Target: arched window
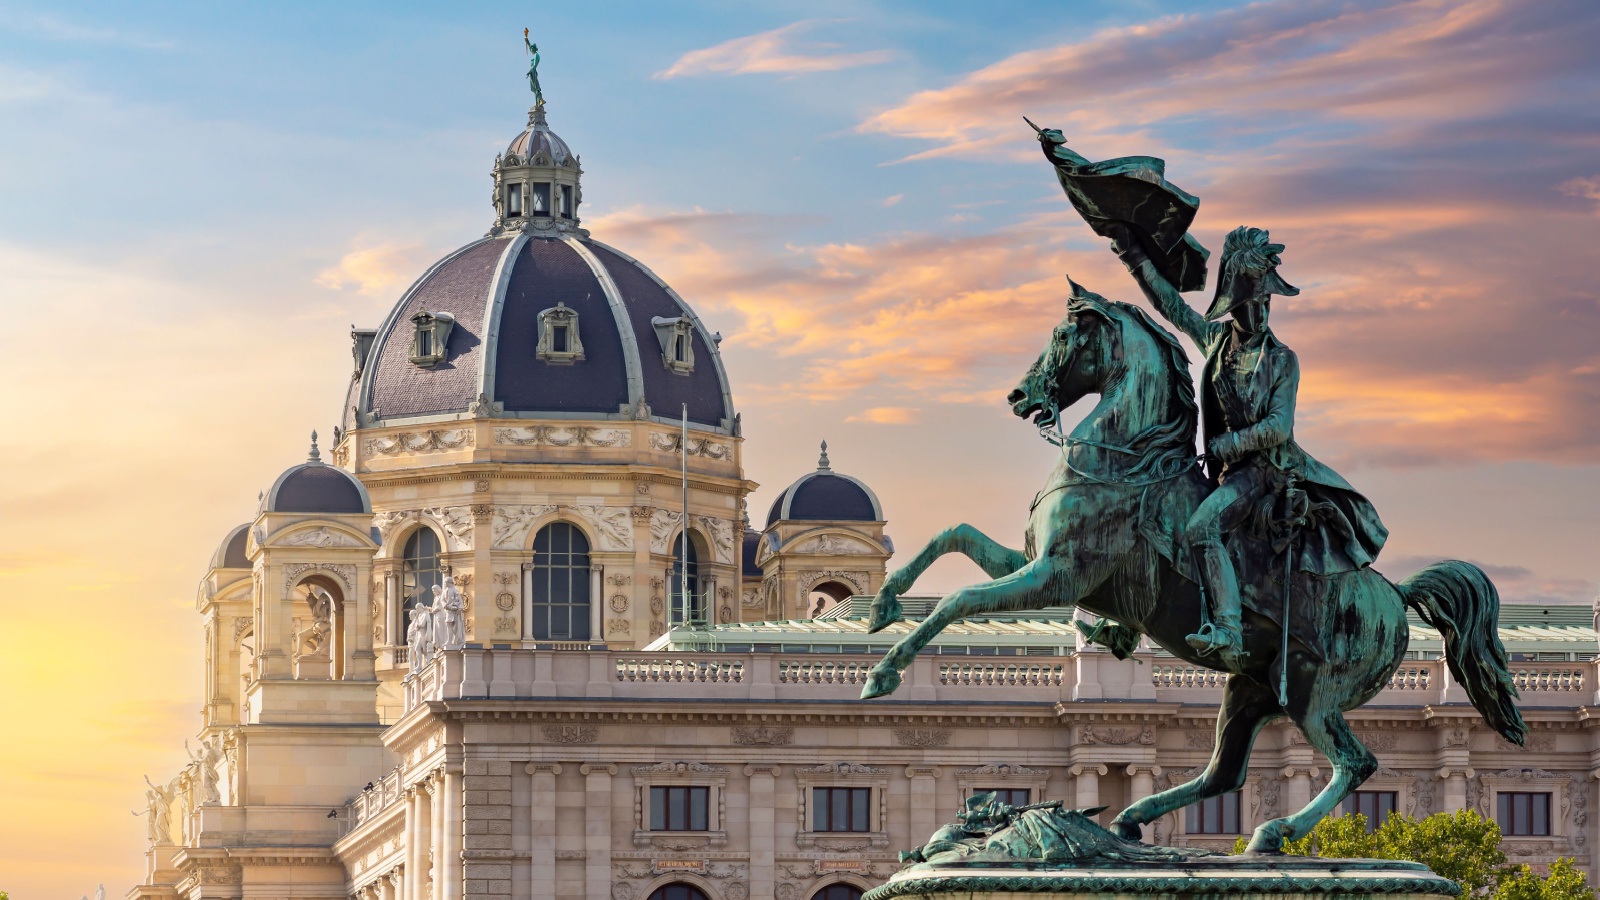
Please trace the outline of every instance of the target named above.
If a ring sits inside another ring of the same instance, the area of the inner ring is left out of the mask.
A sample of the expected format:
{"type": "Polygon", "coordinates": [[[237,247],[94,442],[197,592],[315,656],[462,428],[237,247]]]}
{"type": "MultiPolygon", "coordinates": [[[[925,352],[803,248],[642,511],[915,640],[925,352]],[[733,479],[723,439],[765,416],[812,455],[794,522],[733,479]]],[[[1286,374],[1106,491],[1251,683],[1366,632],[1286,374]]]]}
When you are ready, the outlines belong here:
{"type": "Polygon", "coordinates": [[[403,612],[399,635],[394,636],[393,643],[401,646],[407,642],[407,633],[415,610],[419,607],[431,607],[434,587],[442,584],[442,568],[440,564],[440,543],[437,534],[425,526],[413,533],[406,544],[403,556],[402,583],[402,606],[403,612]]]}
{"type": "Polygon", "coordinates": [[[836,883],[827,886],[812,895],[812,900],[861,900],[863,893],[858,887],[845,883],[836,883]]]}
{"type": "Polygon", "coordinates": [[[686,543],[681,534],[674,541],[674,563],[670,588],[671,598],[671,625],[705,623],[706,617],[698,570],[698,553],[694,534],[686,543]],[[687,597],[685,593],[685,575],[687,575],[687,597]],[[687,546],[687,559],[684,558],[685,542],[687,546]]]}
{"type": "Polygon", "coordinates": [[[807,608],[801,618],[815,619],[855,593],[851,587],[837,581],[826,581],[811,588],[807,602],[807,608]]]}
{"type": "Polygon", "coordinates": [[[535,640],[568,641],[586,641],[590,639],[590,573],[589,544],[583,533],[572,524],[556,522],[542,528],[535,537],[531,595],[531,632],[535,640]]]}
{"type": "Polygon", "coordinates": [[[660,887],[650,894],[648,900],[708,900],[706,894],[694,885],[681,882],[676,882],[660,887]]]}

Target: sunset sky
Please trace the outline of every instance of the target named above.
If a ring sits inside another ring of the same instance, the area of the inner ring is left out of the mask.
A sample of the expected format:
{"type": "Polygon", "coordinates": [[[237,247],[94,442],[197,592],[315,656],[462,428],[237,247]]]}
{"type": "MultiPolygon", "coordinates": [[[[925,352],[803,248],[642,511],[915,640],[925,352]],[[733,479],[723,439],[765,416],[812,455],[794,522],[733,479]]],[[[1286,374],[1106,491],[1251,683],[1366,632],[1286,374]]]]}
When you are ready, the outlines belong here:
{"type": "MultiPolygon", "coordinates": [[[[0,724],[0,886],[16,900],[121,894],[143,875],[142,774],[170,778],[199,724],[202,640],[194,590],[216,545],[282,469],[304,457],[309,430],[332,431],[350,372],[349,325],[374,326],[423,267],[490,225],[489,165],[526,121],[524,26],[540,44],[550,125],[583,157],[586,228],[662,274],[723,336],[758,520],[777,491],[812,467],[825,437],[835,469],[864,479],[881,497],[902,558],[940,527],[965,520],[1012,544],[1056,452],[1002,402],[1063,314],[1066,275],[1114,299],[1138,299],[1132,280],[1069,208],[1022,117],[1062,129],[1084,156],[1162,155],[1170,180],[1203,199],[1193,233],[1214,252],[1234,225],[1266,226],[1286,249],[1282,272],[1303,294],[1274,304],[1274,328],[1302,362],[1298,440],[1371,496],[1393,535],[1376,567],[1395,578],[1444,555],[1480,562],[1512,601],[1589,603],[1600,575],[1600,8],[1591,0],[1278,0],[1258,4],[1117,2],[495,3],[49,4],[0,1],[0,301],[7,347],[1,356],[0,503],[0,724]]],[[[919,592],[975,581],[976,568],[949,561],[926,575],[919,592]]]]}

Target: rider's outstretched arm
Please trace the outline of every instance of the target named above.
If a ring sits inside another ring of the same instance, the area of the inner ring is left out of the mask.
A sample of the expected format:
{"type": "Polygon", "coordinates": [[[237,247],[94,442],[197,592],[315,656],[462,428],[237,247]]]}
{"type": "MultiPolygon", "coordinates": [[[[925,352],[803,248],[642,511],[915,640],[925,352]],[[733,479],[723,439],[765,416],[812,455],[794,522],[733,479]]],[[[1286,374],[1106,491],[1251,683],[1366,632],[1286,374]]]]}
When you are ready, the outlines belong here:
{"type": "Polygon", "coordinates": [[[1137,239],[1126,226],[1121,226],[1120,232],[1112,235],[1112,249],[1127,267],[1148,300],[1165,319],[1188,336],[1203,350],[1227,327],[1223,324],[1208,322],[1185,302],[1177,290],[1157,269],[1142,249],[1137,239]]]}

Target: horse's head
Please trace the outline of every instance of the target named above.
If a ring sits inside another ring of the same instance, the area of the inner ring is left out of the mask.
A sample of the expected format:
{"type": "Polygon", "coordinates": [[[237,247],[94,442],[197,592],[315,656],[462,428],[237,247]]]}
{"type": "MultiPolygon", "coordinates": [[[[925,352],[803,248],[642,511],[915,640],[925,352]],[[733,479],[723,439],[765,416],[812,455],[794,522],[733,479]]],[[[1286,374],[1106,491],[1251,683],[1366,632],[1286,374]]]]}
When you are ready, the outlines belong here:
{"type": "Polygon", "coordinates": [[[1066,317],[1054,329],[1050,341],[1007,399],[1015,415],[1026,419],[1032,416],[1034,424],[1042,429],[1056,427],[1059,413],[1086,395],[1099,392],[1107,374],[1106,353],[1110,332],[1114,331],[1108,300],[1068,280],[1073,290],[1066,317]]]}

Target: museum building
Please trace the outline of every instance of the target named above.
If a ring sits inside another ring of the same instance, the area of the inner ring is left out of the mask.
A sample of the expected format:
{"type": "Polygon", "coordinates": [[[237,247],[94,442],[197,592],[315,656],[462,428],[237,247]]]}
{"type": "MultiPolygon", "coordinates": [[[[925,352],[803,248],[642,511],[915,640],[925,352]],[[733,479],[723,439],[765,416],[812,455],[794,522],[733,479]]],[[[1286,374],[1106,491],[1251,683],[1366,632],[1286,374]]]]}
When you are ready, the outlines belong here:
{"type": "MultiPolygon", "coordinates": [[[[858,700],[868,667],[934,600],[904,598],[911,621],[868,636],[864,612],[893,552],[880,499],[864,483],[834,470],[827,454],[779,495],[758,531],[746,515],[741,423],[714,332],[647,266],[582,229],[580,158],[549,127],[542,102],[492,166],[494,218],[489,231],[423,271],[378,328],[353,330],[353,369],[327,459],[317,444],[262,493],[257,515],[222,538],[197,595],[206,637],[203,718],[191,764],[148,791],[148,874],[134,898],[589,898],[593,900],[854,900],[898,869],[897,851],[918,846],[974,792],[1001,790],[1014,804],[1051,799],[1111,810],[1196,775],[1208,759],[1223,676],[1143,647],[1125,661],[1082,641],[1069,609],[956,623],[914,663],[893,699],[858,700]],[[462,646],[414,653],[408,635],[448,589],[464,601],[462,646]]],[[[1531,734],[1521,750],[1487,729],[1444,667],[1439,633],[1413,620],[1409,657],[1379,698],[1348,716],[1383,766],[1347,806],[1373,817],[1473,808],[1501,822],[1511,859],[1539,864],[1568,855],[1593,875],[1597,840],[1587,825],[1600,758],[1596,729],[1595,613],[1586,607],[1506,606],[1500,623],[1531,734]]],[[[1148,840],[1226,848],[1261,822],[1303,806],[1328,778],[1328,764],[1289,727],[1265,729],[1244,789],[1155,822],[1148,840]]]]}

